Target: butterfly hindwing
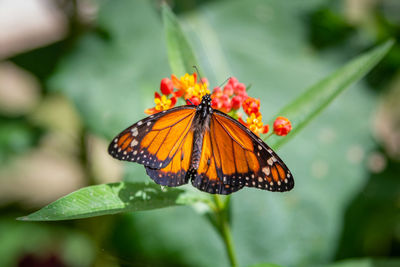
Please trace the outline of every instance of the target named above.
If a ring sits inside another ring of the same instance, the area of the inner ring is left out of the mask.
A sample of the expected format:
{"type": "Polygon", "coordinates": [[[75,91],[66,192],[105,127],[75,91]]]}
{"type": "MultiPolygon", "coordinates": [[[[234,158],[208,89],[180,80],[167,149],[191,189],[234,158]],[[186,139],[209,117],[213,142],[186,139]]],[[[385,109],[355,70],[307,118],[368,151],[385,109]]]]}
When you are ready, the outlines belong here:
{"type": "MultiPolygon", "coordinates": [[[[121,160],[136,162],[144,165],[149,168],[158,169],[166,167],[172,160],[182,146],[185,138],[190,131],[191,124],[196,110],[191,106],[183,106],[154,114],[134,124],[123,131],[113,140],[108,149],[109,153],[114,157],[121,160]]],[[[186,150],[185,153],[191,153],[186,150]]]]}
{"type": "Polygon", "coordinates": [[[225,194],[229,194],[238,190],[245,186],[252,187],[274,191],[287,191],[293,188],[294,181],[290,172],[281,159],[258,137],[247,128],[227,115],[218,111],[214,111],[211,118],[209,130],[204,135],[202,152],[200,165],[196,176],[192,181],[193,185],[203,191],[210,193],[225,194]]]}

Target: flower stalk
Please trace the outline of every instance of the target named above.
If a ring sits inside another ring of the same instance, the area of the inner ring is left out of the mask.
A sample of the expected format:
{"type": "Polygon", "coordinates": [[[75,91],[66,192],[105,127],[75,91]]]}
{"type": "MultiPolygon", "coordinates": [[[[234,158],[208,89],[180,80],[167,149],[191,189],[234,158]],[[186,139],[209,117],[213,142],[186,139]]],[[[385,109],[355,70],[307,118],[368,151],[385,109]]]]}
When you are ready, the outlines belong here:
{"type": "Polygon", "coordinates": [[[213,214],[209,214],[208,218],[217,231],[221,237],[224,243],[225,249],[230,262],[231,266],[234,267],[238,266],[234,246],[234,244],[231,232],[230,221],[230,196],[226,196],[225,200],[221,200],[221,197],[218,195],[213,195],[214,205],[213,214]]]}

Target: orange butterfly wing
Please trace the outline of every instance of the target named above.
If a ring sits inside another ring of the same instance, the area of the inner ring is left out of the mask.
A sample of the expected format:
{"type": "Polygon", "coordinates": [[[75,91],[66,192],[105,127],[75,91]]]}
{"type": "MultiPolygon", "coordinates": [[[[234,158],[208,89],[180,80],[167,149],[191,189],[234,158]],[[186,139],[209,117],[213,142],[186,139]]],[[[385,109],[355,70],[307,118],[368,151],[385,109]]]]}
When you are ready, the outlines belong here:
{"type": "Polygon", "coordinates": [[[229,194],[238,190],[245,186],[258,188],[273,191],[288,191],[292,189],[294,185],[294,181],[290,172],[286,166],[276,153],[257,136],[247,128],[224,113],[215,110],[211,117],[210,126],[204,135],[200,164],[194,179],[192,179],[192,184],[201,190],[210,193],[225,194],[229,194]]]}
{"type": "Polygon", "coordinates": [[[146,167],[146,171],[149,176],[158,184],[173,187],[188,183],[188,179],[187,173],[189,169],[191,161],[191,156],[193,144],[193,131],[188,131],[183,138],[173,158],[168,165],[163,168],[159,169],[152,168],[150,167],[146,167]]]}
{"type": "MultiPolygon", "coordinates": [[[[147,168],[154,169],[160,169],[165,167],[172,162],[176,165],[176,161],[173,160],[176,155],[183,155],[183,148],[188,149],[188,140],[193,136],[191,129],[192,121],[196,111],[195,107],[189,106],[182,106],[154,114],[134,124],[123,131],[115,138],[108,148],[109,154],[118,159],[127,161],[136,162],[142,164],[147,168]]],[[[190,154],[190,149],[184,151],[185,154],[190,154]]],[[[176,174],[179,169],[175,168],[176,174]]],[[[150,176],[155,179],[151,174],[150,176]]]]}

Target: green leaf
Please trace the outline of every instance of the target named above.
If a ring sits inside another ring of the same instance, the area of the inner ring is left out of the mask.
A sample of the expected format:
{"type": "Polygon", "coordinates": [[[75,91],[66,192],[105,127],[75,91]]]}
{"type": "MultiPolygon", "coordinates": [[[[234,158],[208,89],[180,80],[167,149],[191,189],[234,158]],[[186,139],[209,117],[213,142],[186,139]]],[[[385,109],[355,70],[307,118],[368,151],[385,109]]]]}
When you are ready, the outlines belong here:
{"type": "Polygon", "coordinates": [[[148,210],[161,208],[171,206],[189,204],[202,200],[207,201],[206,198],[201,198],[202,194],[187,193],[181,189],[170,188],[163,190],[157,185],[153,183],[136,183],[120,182],[114,183],[90,186],[80,189],[70,194],[55,201],[42,209],[27,216],[18,218],[18,220],[31,221],[51,221],[76,219],[127,212],[148,210]]]}
{"type": "Polygon", "coordinates": [[[193,66],[197,66],[199,69],[199,65],[196,58],[191,46],[181,28],[177,19],[170,9],[167,4],[162,4],[162,12],[164,25],[164,29],[167,43],[167,50],[169,62],[172,71],[175,75],[180,76],[184,75],[186,73],[190,73],[194,71],[193,66]]]}
{"type": "MultiPolygon", "coordinates": [[[[386,54],[390,49],[395,41],[390,40],[370,51],[363,54],[354,59],[330,75],[311,87],[293,101],[284,107],[277,115],[286,117],[292,122],[292,131],[285,137],[281,137],[273,135],[268,141],[269,144],[276,149],[298,134],[306,125],[332,102],[337,96],[351,85],[359,80],[371,70],[386,54]]],[[[275,117],[275,116],[269,123],[272,127],[275,117]]]]}

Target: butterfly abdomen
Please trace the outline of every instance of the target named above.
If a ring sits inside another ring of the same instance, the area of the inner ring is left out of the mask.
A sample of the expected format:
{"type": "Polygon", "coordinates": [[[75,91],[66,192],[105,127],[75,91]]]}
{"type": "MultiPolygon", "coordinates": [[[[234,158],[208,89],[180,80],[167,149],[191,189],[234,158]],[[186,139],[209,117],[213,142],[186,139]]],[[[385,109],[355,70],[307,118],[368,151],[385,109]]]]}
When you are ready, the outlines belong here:
{"type": "Polygon", "coordinates": [[[196,131],[194,132],[193,147],[191,163],[191,168],[195,170],[197,170],[200,164],[202,148],[203,144],[203,136],[205,134],[200,132],[200,131],[196,131]]]}
{"type": "Polygon", "coordinates": [[[210,118],[210,114],[211,116],[213,110],[211,107],[211,98],[204,98],[197,108],[195,116],[193,120],[192,129],[194,133],[193,144],[192,156],[191,161],[191,169],[196,170],[199,168],[201,157],[203,145],[204,135],[207,130],[209,130],[210,118]]]}

